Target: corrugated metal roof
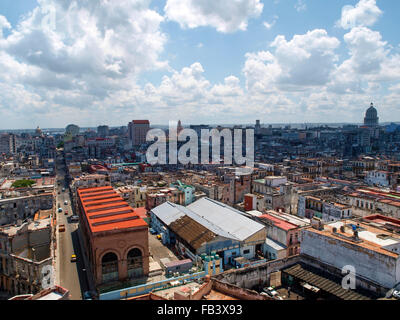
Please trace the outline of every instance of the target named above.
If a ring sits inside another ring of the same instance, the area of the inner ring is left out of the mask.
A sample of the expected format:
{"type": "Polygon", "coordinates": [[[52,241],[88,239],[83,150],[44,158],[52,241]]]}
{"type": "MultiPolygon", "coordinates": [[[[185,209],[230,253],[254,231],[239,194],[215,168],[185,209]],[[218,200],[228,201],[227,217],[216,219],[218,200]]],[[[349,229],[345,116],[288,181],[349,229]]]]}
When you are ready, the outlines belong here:
{"type": "Polygon", "coordinates": [[[267,237],[265,241],[265,244],[270,247],[278,251],[286,249],[286,246],[283,245],[267,237]]]}
{"type": "Polygon", "coordinates": [[[184,216],[171,223],[170,227],[172,231],[187,242],[190,246],[196,250],[200,248],[203,244],[209,242],[217,236],[214,233],[205,227],[188,216],[184,216]]]}
{"type": "Polygon", "coordinates": [[[169,226],[174,222],[185,216],[187,216],[215,234],[222,237],[239,241],[244,241],[266,227],[242,215],[240,211],[216,201],[206,198],[202,198],[186,207],[169,202],[164,203],[151,210],[162,222],[169,226]]]}
{"type": "Polygon", "coordinates": [[[195,216],[191,215],[192,218],[205,226],[215,233],[224,237],[243,241],[265,228],[265,226],[250,219],[243,216],[241,212],[229,206],[214,200],[204,197],[187,206],[187,208],[200,218],[196,218],[195,216]]]}
{"type": "Polygon", "coordinates": [[[316,274],[311,271],[307,270],[300,264],[297,264],[287,269],[283,270],[283,272],[305,282],[339,298],[345,300],[369,300],[371,299],[358,293],[354,291],[345,289],[339,284],[333,281],[316,274]]]}
{"type": "Polygon", "coordinates": [[[157,216],[158,219],[168,226],[173,222],[186,215],[185,214],[186,209],[183,207],[179,205],[170,202],[166,202],[156,207],[151,210],[152,213],[157,216]]]}

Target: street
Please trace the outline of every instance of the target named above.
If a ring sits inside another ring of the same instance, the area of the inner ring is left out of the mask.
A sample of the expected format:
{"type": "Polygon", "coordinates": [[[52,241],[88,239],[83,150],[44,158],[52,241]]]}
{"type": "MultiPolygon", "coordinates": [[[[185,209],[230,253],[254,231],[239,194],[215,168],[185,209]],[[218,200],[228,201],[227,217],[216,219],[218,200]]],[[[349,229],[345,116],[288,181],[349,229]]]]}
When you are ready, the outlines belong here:
{"type": "Polygon", "coordinates": [[[56,267],[59,277],[59,284],[70,291],[70,300],[82,300],[83,292],[88,291],[87,278],[85,272],[85,267],[83,261],[78,234],[80,231],[78,227],[78,223],[71,223],[70,219],[73,214],[70,195],[69,192],[68,183],[65,179],[66,172],[64,164],[57,163],[56,174],[57,181],[62,181],[57,187],[57,230],[60,225],[65,225],[65,231],[58,233],[57,255],[58,255],[56,267]],[[74,253],[77,258],[76,262],[71,262],[71,257],[74,253]],[[58,213],[58,207],[62,208],[62,212],[58,213]],[[66,206],[63,202],[67,201],[66,206]],[[65,191],[61,190],[65,187],[65,191]],[[66,215],[66,210],[69,214],[66,215]]]}

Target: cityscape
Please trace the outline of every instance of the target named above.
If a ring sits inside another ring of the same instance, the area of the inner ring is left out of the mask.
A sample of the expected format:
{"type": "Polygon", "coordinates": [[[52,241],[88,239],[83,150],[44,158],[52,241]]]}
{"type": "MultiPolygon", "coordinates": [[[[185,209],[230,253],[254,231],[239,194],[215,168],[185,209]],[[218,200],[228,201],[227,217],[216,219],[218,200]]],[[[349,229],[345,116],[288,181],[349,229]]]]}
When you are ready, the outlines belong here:
{"type": "MultiPolygon", "coordinates": [[[[272,47],[276,50],[247,53],[241,76],[226,77],[223,84],[213,84],[217,71],[206,73],[199,61],[177,72],[172,58],[163,56],[155,41],[166,42],[163,33],[178,27],[177,38],[198,29],[223,35],[249,32],[267,9],[280,6],[279,1],[241,0],[229,5],[228,15],[239,14],[239,8],[230,8],[240,2],[243,16],[230,19],[220,13],[207,14],[219,5],[193,4],[192,0],[122,1],[114,6],[106,1],[100,1],[85,15],[87,3],[49,1],[32,1],[17,25],[12,15],[20,15],[10,3],[0,7],[0,70],[4,76],[0,83],[0,106],[3,116],[0,122],[0,300],[15,301],[30,300],[143,301],[163,302],[156,314],[193,316],[199,310],[172,308],[168,301],[230,302],[227,314],[240,314],[243,310],[239,301],[256,300],[264,307],[278,301],[351,301],[400,300],[400,114],[399,110],[400,59],[398,42],[383,42],[381,35],[372,29],[389,9],[376,0],[343,1],[329,14],[336,17],[335,32],[317,29],[292,37],[274,34],[272,47]],[[57,28],[46,31],[40,46],[23,31],[45,14],[51,24],[53,11],[68,13],[59,32],[60,16],[54,17],[57,28]],[[135,28],[146,34],[139,40],[125,40],[135,50],[124,57],[124,40],[113,38],[118,29],[124,37],[135,28]],[[342,61],[336,55],[338,30],[344,33],[351,57],[342,61]],[[135,77],[148,72],[146,82],[163,68],[172,74],[162,76],[161,84],[143,84],[135,77]],[[91,29],[92,40],[76,33],[74,28],[91,29]],[[108,10],[121,15],[119,23],[104,14],[108,10]],[[88,23],[77,27],[72,23],[74,14],[88,23]],[[83,38],[70,46],[65,34],[83,38]],[[123,2],[132,13],[132,21],[124,16],[123,2]],[[89,52],[85,59],[79,61],[82,45],[89,52]],[[21,46],[28,46],[30,54],[16,53],[21,46]],[[97,25],[100,18],[104,19],[104,31],[97,25]],[[41,44],[54,52],[42,53],[41,44]],[[149,71],[150,59],[158,71],[149,71]],[[359,71],[360,77],[355,83],[352,75],[359,71]],[[100,51],[92,56],[92,44],[100,51]],[[356,52],[366,48],[375,52],[356,52]],[[103,44],[95,42],[103,36],[103,44]]],[[[297,0],[290,5],[295,14],[306,14],[314,6],[308,1],[297,0]]],[[[274,15],[272,20],[262,22],[265,33],[278,27],[281,16],[274,15]]],[[[208,304],[201,314],[216,315],[208,304]]],[[[205,43],[192,50],[205,50],[205,43]]]]}

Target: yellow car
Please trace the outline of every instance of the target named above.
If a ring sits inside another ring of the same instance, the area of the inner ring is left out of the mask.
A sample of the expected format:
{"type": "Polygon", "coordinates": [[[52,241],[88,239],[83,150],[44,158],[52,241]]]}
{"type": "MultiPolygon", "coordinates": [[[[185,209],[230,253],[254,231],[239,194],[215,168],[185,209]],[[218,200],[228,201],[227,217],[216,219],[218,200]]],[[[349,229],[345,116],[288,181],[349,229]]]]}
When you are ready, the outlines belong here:
{"type": "Polygon", "coordinates": [[[75,254],[74,253],[71,257],[71,262],[76,262],[77,260],[77,258],[75,254]]]}

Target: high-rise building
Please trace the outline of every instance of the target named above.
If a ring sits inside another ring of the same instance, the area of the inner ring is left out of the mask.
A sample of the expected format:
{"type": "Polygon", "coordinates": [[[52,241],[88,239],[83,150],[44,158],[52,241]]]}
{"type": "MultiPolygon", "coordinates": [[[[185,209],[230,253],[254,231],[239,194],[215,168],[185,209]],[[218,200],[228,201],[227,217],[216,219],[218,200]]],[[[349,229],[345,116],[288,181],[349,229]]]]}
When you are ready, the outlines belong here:
{"type": "Polygon", "coordinates": [[[7,134],[2,134],[0,137],[0,154],[15,154],[17,150],[16,145],[16,137],[14,134],[10,134],[6,133],[7,134]]]}
{"type": "Polygon", "coordinates": [[[377,113],[377,111],[373,104],[372,102],[370,108],[367,109],[366,114],[364,120],[364,124],[365,126],[374,127],[379,125],[379,119],[377,113]]]}
{"type": "Polygon", "coordinates": [[[261,130],[260,120],[256,120],[255,131],[256,136],[258,134],[260,134],[261,130]]]}
{"type": "Polygon", "coordinates": [[[128,124],[128,129],[129,139],[131,142],[133,147],[134,146],[140,146],[140,145],[145,143],[146,141],[146,137],[147,133],[150,129],[150,124],[149,120],[134,120],[128,124]]]}
{"type": "Polygon", "coordinates": [[[107,137],[109,134],[109,127],[106,125],[100,125],[102,126],[98,126],[97,131],[98,136],[101,137],[107,137]]]}

